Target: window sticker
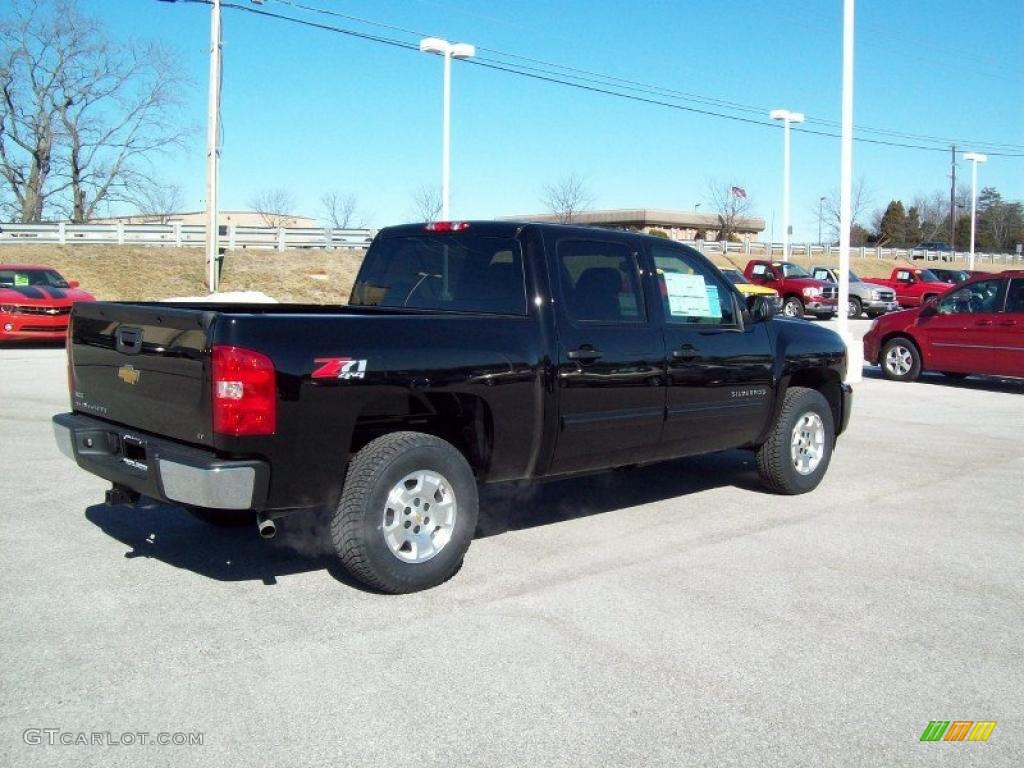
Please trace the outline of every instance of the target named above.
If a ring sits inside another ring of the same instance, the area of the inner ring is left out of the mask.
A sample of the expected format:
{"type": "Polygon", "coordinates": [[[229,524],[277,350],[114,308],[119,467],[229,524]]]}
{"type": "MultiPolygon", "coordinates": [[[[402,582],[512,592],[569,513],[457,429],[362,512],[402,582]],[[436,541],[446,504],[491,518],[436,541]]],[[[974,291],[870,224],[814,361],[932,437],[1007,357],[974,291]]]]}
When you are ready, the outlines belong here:
{"type": "Polygon", "coordinates": [[[706,286],[709,309],[709,317],[717,319],[721,319],[722,315],[721,304],[718,288],[713,285],[706,286]]]}
{"type": "Polygon", "coordinates": [[[766,266],[763,264],[755,264],[751,273],[757,275],[762,275],[766,274],[767,270],[766,266]]]}
{"type": "Polygon", "coordinates": [[[15,273],[14,280],[14,286],[29,286],[30,282],[29,279],[29,275],[25,273],[15,273]]]}
{"type": "MultiPolygon", "coordinates": [[[[663,276],[667,288],[670,314],[674,316],[697,317],[714,317],[710,303],[709,291],[702,276],[667,272],[663,276]]],[[[720,305],[717,316],[721,316],[720,305]]]]}

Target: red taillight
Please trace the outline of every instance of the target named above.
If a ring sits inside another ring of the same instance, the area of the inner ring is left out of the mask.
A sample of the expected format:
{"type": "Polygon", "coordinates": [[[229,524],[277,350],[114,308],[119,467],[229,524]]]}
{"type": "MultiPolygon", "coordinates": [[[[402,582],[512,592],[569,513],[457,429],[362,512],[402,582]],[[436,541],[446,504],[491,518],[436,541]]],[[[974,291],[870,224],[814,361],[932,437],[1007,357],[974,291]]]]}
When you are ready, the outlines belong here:
{"type": "Polygon", "coordinates": [[[212,353],[213,429],[216,433],[233,436],[270,435],[276,431],[276,383],[274,366],[269,357],[258,352],[234,346],[214,345],[212,353]]]}
{"type": "Polygon", "coordinates": [[[461,222],[441,221],[427,224],[424,228],[426,231],[444,233],[456,232],[468,229],[470,225],[469,222],[461,222]]]}

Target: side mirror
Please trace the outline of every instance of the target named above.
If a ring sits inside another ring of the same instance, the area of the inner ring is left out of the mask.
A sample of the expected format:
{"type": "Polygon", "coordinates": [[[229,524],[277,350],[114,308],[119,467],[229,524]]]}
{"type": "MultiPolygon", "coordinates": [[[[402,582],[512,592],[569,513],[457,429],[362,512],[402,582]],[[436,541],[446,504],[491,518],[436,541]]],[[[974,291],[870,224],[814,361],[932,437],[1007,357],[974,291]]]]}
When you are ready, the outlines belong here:
{"type": "Polygon", "coordinates": [[[919,313],[919,317],[929,317],[938,314],[937,305],[937,301],[933,300],[923,305],[919,313]]]}
{"type": "Polygon", "coordinates": [[[776,315],[777,311],[775,297],[761,294],[749,296],[746,301],[748,309],[754,322],[765,322],[772,319],[776,315]]]}
{"type": "Polygon", "coordinates": [[[69,280],[68,283],[70,289],[75,289],[79,287],[80,286],[80,282],[76,280],[69,280]]]}

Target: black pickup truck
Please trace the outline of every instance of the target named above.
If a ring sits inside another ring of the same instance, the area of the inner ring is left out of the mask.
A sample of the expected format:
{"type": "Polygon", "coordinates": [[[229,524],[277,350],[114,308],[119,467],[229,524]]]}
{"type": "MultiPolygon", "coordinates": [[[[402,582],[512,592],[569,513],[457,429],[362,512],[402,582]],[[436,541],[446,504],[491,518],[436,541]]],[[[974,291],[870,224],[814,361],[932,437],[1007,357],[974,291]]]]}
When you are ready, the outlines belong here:
{"type": "Polygon", "coordinates": [[[384,592],[407,592],[436,585],[456,572],[474,535],[478,508],[477,483],[556,477],[739,447],[755,450],[759,472],[771,490],[794,495],[817,487],[852,409],[845,346],[836,333],[800,320],[775,319],[771,301],[744,299],[705,257],[685,245],[634,233],[556,225],[491,222],[443,222],[386,228],[375,237],[345,306],[119,303],[77,304],[72,314],[68,350],[72,412],[53,417],[57,444],[79,466],[112,482],[108,503],[132,503],[142,495],[182,506],[213,525],[255,521],[262,535],[273,535],[276,520],[300,509],[327,510],[336,555],[356,578],[384,592]]]}

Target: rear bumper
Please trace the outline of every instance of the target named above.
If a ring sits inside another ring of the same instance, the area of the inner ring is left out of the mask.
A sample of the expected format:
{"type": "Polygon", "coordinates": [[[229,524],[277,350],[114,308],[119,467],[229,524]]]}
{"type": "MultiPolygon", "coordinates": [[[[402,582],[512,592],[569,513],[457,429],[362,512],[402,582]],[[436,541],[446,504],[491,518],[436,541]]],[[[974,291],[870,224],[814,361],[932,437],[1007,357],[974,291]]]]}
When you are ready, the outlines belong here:
{"type": "Polygon", "coordinates": [[[269,485],[269,466],[261,460],[224,460],[211,451],[200,449],[75,413],[65,413],[52,417],[55,439],[59,449],[82,468],[111,482],[128,487],[142,495],[175,504],[218,509],[259,510],[264,506],[269,485]]]}

